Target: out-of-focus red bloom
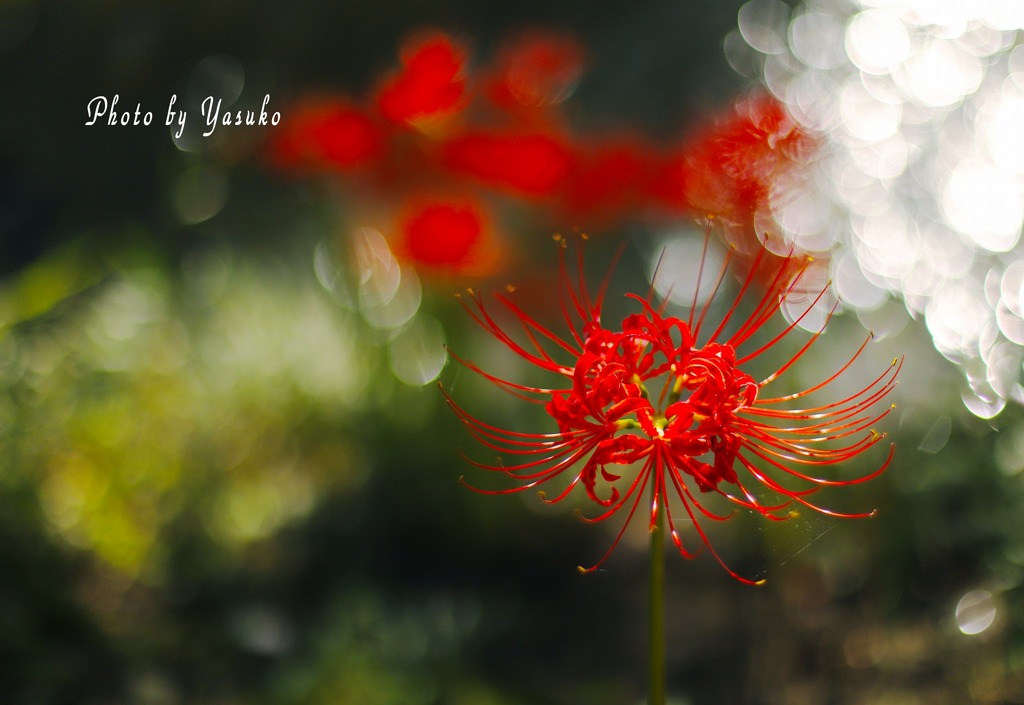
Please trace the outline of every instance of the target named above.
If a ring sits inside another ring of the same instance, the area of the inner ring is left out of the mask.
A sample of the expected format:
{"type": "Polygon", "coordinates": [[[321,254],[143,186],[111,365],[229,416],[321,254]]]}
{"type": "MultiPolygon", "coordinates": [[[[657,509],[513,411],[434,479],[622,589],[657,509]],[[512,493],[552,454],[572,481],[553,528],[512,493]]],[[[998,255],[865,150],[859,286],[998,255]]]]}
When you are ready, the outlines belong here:
{"type": "Polygon", "coordinates": [[[274,131],[270,149],[270,159],[277,166],[287,168],[336,168],[344,170],[352,169],[377,159],[385,151],[385,137],[383,128],[366,114],[343,99],[336,97],[308,101],[293,108],[287,121],[274,131]]]}
{"type": "MultiPolygon", "coordinates": [[[[540,487],[561,477],[560,490],[544,501],[560,502],[581,485],[587,498],[600,509],[586,520],[598,523],[624,511],[624,523],[610,549],[589,571],[605,562],[642,503],[652,530],[662,507],[676,547],[685,558],[695,555],[675,530],[679,511],[694,526],[702,542],[733,577],[751,583],[728,568],[712,547],[700,520],[724,520],[730,515],[713,512],[700,496],[710,492],[773,520],[787,520],[801,506],[837,516],[869,516],[837,514],[812,502],[812,496],[823,487],[853,485],[877,476],[890,464],[893,448],[875,470],[850,479],[835,479],[819,474],[826,467],[859,456],[885,438],[872,428],[894,407],[878,407],[893,388],[902,362],[898,361],[857,392],[834,401],[807,405],[803,399],[826,388],[848,370],[868,340],[833,375],[802,391],[772,396],[769,388],[803,358],[821,334],[813,334],[791,358],[760,379],[748,372],[752,363],[796,330],[799,319],[769,338],[763,330],[785,301],[800,291],[803,268],[791,277],[788,262],[777,267],[768,287],[744,320],[737,320],[743,300],[751,297],[752,277],[745,278],[729,310],[718,323],[710,321],[711,301],[693,307],[686,319],[666,315],[666,304],[629,294],[637,308],[616,327],[608,327],[601,318],[608,280],[594,293],[586,286],[579,254],[579,281],[573,282],[563,259],[561,280],[563,317],[568,331],[560,334],[521,309],[509,295],[496,298],[512,325],[506,328],[478,294],[466,300],[466,308],[481,327],[522,359],[550,374],[556,383],[547,388],[513,382],[456,356],[464,365],[517,396],[543,405],[557,430],[529,433],[502,428],[477,418],[446,394],[449,404],[480,443],[508,458],[474,465],[513,478],[515,487],[483,492],[505,493],[540,487]]],[[[728,257],[713,287],[719,292],[730,264],[728,257]]]]}
{"type": "Polygon", "coordinates": [[[562,202],[571,213],[600,217],[625,212],[636,200],[650,178],[650,160],[639,146],[623,142],[600,146],[588,153],[581,154],[575,161],[574,168],[567,180],[562,202]]]}
{"type": "Polygon", "coordinates": [[[755,96],[738,104],[734,113],[699,134],[665,162],[657,179],[653,181],[653,195],[664,204],[672,207],[725,218],[734,222],[750,222],[756,208],[764,202],[772,185],[784,170],[797,163],[813,149],[814,140],[789,117],[784,106],[770,96],[755,96]]]}
{"type": "Polygon", "coordinates": [[[488,95],[495,104],[504,109],[514,111],[521,107],[536,108],[560,103],[569,96],[579,79],[583,66],[584,51],[579,43],[568,37],[538,32],[521,35],[506,46],[499,53],[494,76],[489,83],[487,90],[488,95]]]}
{"type": "Polygon", "coordinates": [[[563,141],[547,134],[512,134],[488,132],[473,132],[456,137],[445,144],[443,154],[444,163],[451,171],[478,179],[487,184],[527,196],[541,196],[550,195],[562,187],[572,167],[573,157],[571,150],[563,141]]]}
{"type": "Polygon", "coordinates": [[[497,261],[499,250],[484,210],[477,202],[467,199],[419,200],[408,207],[400,225],[400,238],[397,248],[399,256],[426,270],[451,275],[479,276],[488,273],[497,261]]]}
{"type": "Polygon", "coordinates": [[[400,71],[385,82],[378,93],[377,104],[382,115],[396,122],[412,126],[418,126],[448,117],[460,111],[466,103],[465,51],[447,35],[438,33],[409,42],[401,53],[402,67],[400,71]]]}

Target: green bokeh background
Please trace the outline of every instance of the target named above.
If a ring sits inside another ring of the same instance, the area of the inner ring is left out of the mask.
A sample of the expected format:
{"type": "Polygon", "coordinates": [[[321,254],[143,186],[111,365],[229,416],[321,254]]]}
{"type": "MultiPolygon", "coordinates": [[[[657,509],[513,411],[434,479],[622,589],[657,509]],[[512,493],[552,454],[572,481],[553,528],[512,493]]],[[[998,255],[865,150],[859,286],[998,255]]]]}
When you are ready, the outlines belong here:
{"type": "MultiPolygon", "coordinates": [[[[332,244],[353,203],[321,184],[284,179],[264,168],[253,151],[180,152],[163,128],[84,127],[87,100],[115,93],[159,112],[171,94],[184,94],[197,63],[211,55],[232,55],[246,67],[246,95],[271,94],[278,105],[315,90],[366,91],[409,30],[429,25],[460,32],[483,58],[511,31],[532,25],[573,33],[592,57],[570,116],[585,130],[633,127],[655,137],[675,134],[746,88],[722,59],[721,39],[735,24],[736,2],[430,3],[41,2],[10,0],[0,5],[0,481],[0,702],[19,704],[605,705],[642,703],[644,697],[646,560],[642,535],[629,536],[601,572],[583,577],[574,569],[603,555],[614,531],[577,522],[568,507],[545,507],[532,496],[485,497],[457,483],[470,469],[458,452],[472,443],[433,385],[410,387],[392,374],[388,339],[316,276],[317,253],[332,244]],[[188,177],[212,169],[226,185],[227,199],[214,217],[188,225],[176,200],[188,177]]],[[[1024,702],[1024,474],[1024,418],[1015,406],[989,422],[968,415],[959,400],[960,373],[932,350],[922,324],[911,320],[901,332],[867,348],[864,378],[904,352],[908,357],[887,431],[899,451],[883,477],[835,498],[830,507],[879,510],[872,520],[843,522],[811,515],[776,527],[742,515],[715,530],[716,545],[738,568],[768,575],[767,585],[750,589],[729,579],[710,557],[667,563],[669,690],[675,704],[736,703],[907,705],[1024,702]],[[959,631],[956,604],[972,590],[987,590],[996,620],[979,635],[959,631]]],[[[422,310],[442,323],[448,343],[471,351],[482,344],[446,284],[425,287],[422,310]]],[[[854,316],[836,319],[806,374],[836,369],[864,334],[854,316]]],[[[629,243],[621,269],[625,281],[642,273],[652,234],[634,225],[608,237],[629,243]]],[[[448,365],[441,378],[505,418],[521,412],[448,365]]],[[[549,234],[571,224],[528,222],[521,235],[540,260],[554,260],[549,234]]],[[[331,262],[345,272],[345,252],[331,250],[331,262]]]]}

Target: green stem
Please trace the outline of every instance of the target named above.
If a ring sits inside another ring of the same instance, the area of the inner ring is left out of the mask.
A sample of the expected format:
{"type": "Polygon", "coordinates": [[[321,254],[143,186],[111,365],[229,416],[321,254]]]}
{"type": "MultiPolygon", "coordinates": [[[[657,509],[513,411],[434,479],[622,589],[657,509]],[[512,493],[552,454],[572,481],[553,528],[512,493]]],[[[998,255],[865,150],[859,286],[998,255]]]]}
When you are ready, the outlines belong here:
{"type": "Polygon", "coordinates": [[[666,705],[665,679],[664,570],[664,511],[657,493],[656,481],[652,490],[652,502],[658,502],[655,524],[650,534],[650,556],[649,631],[649,705],[666,705]]]}

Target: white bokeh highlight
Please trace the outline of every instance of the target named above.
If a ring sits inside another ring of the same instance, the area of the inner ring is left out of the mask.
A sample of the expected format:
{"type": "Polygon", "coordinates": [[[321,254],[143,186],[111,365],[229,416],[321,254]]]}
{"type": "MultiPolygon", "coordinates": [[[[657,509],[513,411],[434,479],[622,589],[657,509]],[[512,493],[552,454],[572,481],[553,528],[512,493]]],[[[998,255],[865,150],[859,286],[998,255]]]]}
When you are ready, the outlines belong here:
{"type": "Polygon", "coordinates": [[[892,296],[902,301],[907,314],[891,326],[897,330],[910,317],[923,320],[937,350],[964,370],[963,401],[972,412],[987,419],[999,413],[1009,401],[1024,401],[1021,379],[1024,337],[1024,253],[1020,239],[1024,213],[1024,46],[1016,46],[1024,23],[1024,1],[990,0],[975,3],[926,0],[806,0],[792,9],[774,0],[751,0],[739,12],[737,30],[724,41],[727,60],[742,74],[758,78],[787,108],[800,125],[823,136],[824,147],[809,179],[790,186],[801,194],[773,194],[770,211],[784,242],[811,253],[831,252],[831,274],[837,294],[865,320],[885,328],[892,296]]]}

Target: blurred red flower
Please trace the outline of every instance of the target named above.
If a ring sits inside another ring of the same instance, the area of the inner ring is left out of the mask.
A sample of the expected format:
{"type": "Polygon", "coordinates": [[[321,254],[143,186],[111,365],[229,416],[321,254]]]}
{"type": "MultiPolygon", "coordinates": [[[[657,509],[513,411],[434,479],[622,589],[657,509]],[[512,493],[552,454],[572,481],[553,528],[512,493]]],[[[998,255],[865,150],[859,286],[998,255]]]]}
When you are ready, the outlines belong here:
{"type": "Polygon", "coordinates": [[[520,36],[507,43],[499,53],[493,77],[488,83],[487,93],[494,104],[511,112],[521,112],[521,108],[540,108],[560,103],[569,96],[579,79],[582,71],[585,52],[579,43],[568,37],[539,32],[531,32],[520,36]]]}
{"type": "MultiPolygon", "coordinates": [[[[465,366],[519,397],[542,404],[558,430],[529,433],[507,429],[479,419],[445,393],[449,404],[478,441],[514,461],[472,462],[478,467],[509,476],[517,485],[487,493],[508,493],[539,487],[559,477],[564,481],[556,495],[544,500],[558,503],[580,486],[599,510],[586,520],[597,523],[625,511],[625,521],[610,549],[589,571],[604,563],[643,502],[652,530],[662,506],[675,545],[684,557],[694,556],[675,529],[679,510],[692,523],[702,542],[733,577],[749,583],[723,563],[701,525],[701,519],[724,520],[730,515],[714,512],[700,496],[709,492],[770,519],[785,520],[800,506],[839,516],[869,516],[838,514],[811,502],[811,496],[823,487],[853,485],[877,476],[890,464],[893,448],[876,469],[848,480],[820,476],[817,470],[859,456],[885,437],[872,429],[893,407],[877,408],[893,388],[902,362],[898,361],[858,391],[831,402],[793,406],[806,397],[824,389],[847,371],[867,344],[867,340],[836,373],[802,391],[772,396],[768,389],[804,357],[822,332],[813,335],[786,361],[760,380],[747,372],[749,365],[792,334],[806,313],[773,336],[762,330],[788,299],[808,293],[800,287],[807,264],[773,259],[763,256],[753,267],[772,267],[769,286],[744,319],[736,320],[752,289],[753,275],[747,275],[729,309],[716,325],[709,320],[713,299],[692,307],[686,319],[666,315],[666,305],[630,293],[637,310],[610,328],[601,319],[608,279],[593,293],[587,286],[582,271],[582,253],[577,256],[578,281],[573,281],[563,257],[561,270],[562,310],[567,333],[557,333],[520,308],[510,295],[498,294],[497,300],[511,324],[503,325],[478,294],[464,301],[468,311],[484,330],[522,359],[561,381],[550,388],[514,382],[453,355],[465,366]]],[[[722,288],[730,263],[728,256],[712,287],[716,293],[722,288]]],[[[812,293],[809,311],[826,292],[812,293]]]]}
{"type": "Polygon", "coordinates": [[[384,82],[377,96],[377,104],[381,114],[390,120],[407,125],[414,126],[445,118],[459,112],[466,103],[465,51],[446,34],[436,33],[407,42],[401,53],[402,69],[384,82]]]}
{"type": "Polygon", "coordinates": [[[590,149],[582,151],[574,161],[574,168],[567,181],[563,196],[563,204],[571,214],[589,216],[591,224],[601,219],[636,212],[643,189],[651,177],[651,160],[646,149],[638,145],[621,140],[613,143],[598,144],[590,149]]]}
{"type": "MultiPolygon", "coordinates": [[[[599,234],[623,222],[668,223],[677,218],[712,220],[723,225],[715,233],[738,250],[732,262],[736,271],[746,271],[767,237],[784,243],[782,228],[773,218],[772,203],[799,186],[817,142],[787,114],[785,106],[768,95],[750,95],[686,140],[666,143],[627,127],[589,135],[571,120],[565,105],[585,67],[585,48],[571,37],[540,31],[525,32],[500,45],[490,62],[470,62],[469,46],[450,33],[420,29],[402,43],[398,68],[376,80],[369,94],[358,97],[332,96],[304,100],[287,111],[288,119],[268,133],[267,159],[273,166],[293,174],[356,176],[331,182],[346,202],[345,216],[359,222],[388,221],[380,226],[408,262],[442,275],[491,276],[516,258],[507,255],[520,241],[492,236],[508,227],[500,216],[515,213],[520,231],[531,222],[558,220],[578,230],[599,234]],[[441,192],[456,211],[416,212],[424,207],[416,195],[441,192]],[[468,212],[483,213],[483,203],[498,206],[485,227],[475,230],[468,212]]],[[[763,265],[754,273],[759,283],[770,268],[763,265]]]]}
{"type": "Polygon", "coordinates": [[[335,168],[343,170],[353,169],[376,159],[385,151],[385,132],[381,126],[363,111],[341,98],[330,97],[308,100],[293,107],[288,120],[275,131],[269,147],[269,158],[274,165],[280,168],[335,168]]]}
{"type": "Polygon", "coordinates": [[[523,134],[481,131],[463,134],[449,141],[444,148],[444,162],[450,171],[478,179],[487,184],[527,196],[544,196],[553,194],[564,185],[573,163],[572,152],[563,141],[551,135],[540,133],[523,134]]]}
{"type": "Polygon", "coordinates": [[[478,276],[486,274],[495,266],[499,255],[499,249],[484,208],[475,201],[467,198],[418,200],[407,207],[399,229],[401,233],[396,252],[403,260],[411,262],[428,271],[448,275],[478,276]]]}
{"type": "Polygon", "coordinates": [[[816,141],[790,118],[784,106],[771,96],[756,95],[738,103],[732,113],[699,133],[663,162],[659,177],[651,182],[653,195],[663,204],[680,210],[722,217],[734,222],[752,223],[754,211],[764,203],[772,186],[786,169],[801,162],[814,148],[816,141]]]}

